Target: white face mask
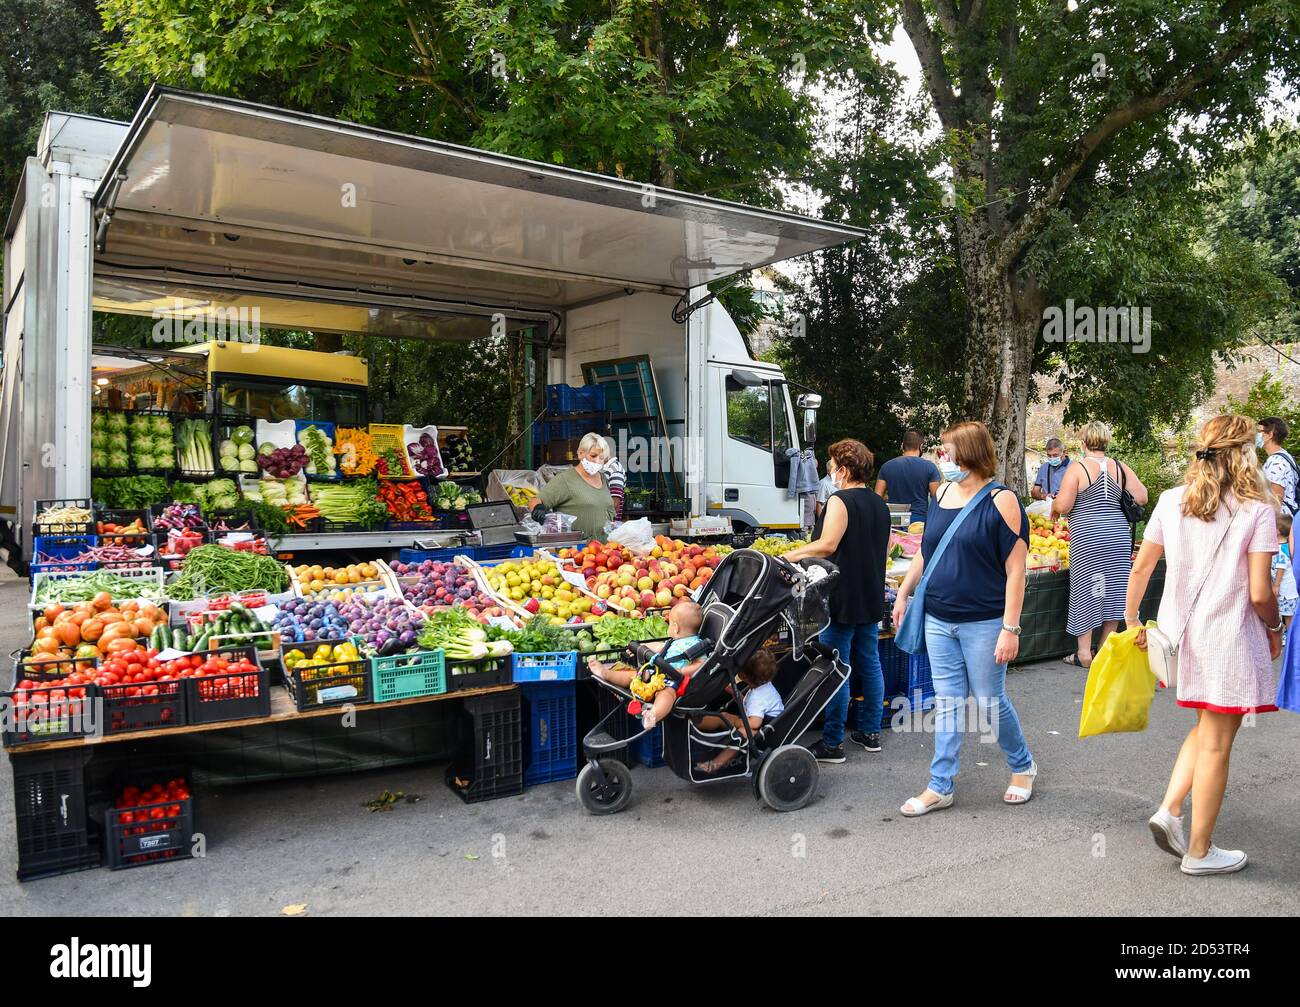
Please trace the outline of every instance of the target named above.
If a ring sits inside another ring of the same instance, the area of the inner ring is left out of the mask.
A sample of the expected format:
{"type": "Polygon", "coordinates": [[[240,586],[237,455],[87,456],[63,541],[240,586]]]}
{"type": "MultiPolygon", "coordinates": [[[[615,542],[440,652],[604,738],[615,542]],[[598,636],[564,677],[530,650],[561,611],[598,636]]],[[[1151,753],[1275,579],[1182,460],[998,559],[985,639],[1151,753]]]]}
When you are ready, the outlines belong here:
{"type": "Polygon", "coordinates": [[[590,475],[594,475],[600,472],[603,466],[601,462],[595,462],[586,458],[582,458],[581,463],[584,470],[590,475]]]}

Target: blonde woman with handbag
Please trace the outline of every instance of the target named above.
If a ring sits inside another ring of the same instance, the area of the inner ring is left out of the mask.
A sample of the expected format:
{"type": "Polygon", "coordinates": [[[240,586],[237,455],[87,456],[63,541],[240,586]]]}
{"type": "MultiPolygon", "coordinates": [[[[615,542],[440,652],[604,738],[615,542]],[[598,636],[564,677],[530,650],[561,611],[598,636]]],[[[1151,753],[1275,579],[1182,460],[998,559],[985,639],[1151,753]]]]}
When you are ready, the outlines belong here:
{"type": "Polygon", "coordinates": [[[1255,455],[1255,423],[1241,416],[1225,415],[1209,419],[1200,430],[1198,448],[1181,485],[1162,494],[1153,512],[1128,583],[1125,612],[1127,628],[1141,627],[1138,610],[1157,560],[1164,555],[1168,568],[1156,628],[1139,631],[1136,644],[1149,652],[1153,669],[1177,694],[1178,705],[1196,710],[1197,720],[1181,746],[1163,802],[1148,822],[1156,843],[1163,850],[1181,858],[1182,873],[1193,875],[1225,874],[1241,870],[1248,860],[1244,851],[1219,849],[1211,840],[1226,788],[1231,748],[1244,715],[1275,710],[1276,678],[1272,665],[1283,649],[1281,619],[1271,583],[1271,560],[1278,547],[1275,519],[1275,504],[1255,455]],[[1191,837],[1185,839],[1181,808],[1190,792],[1192,799],[1191,837]]]}

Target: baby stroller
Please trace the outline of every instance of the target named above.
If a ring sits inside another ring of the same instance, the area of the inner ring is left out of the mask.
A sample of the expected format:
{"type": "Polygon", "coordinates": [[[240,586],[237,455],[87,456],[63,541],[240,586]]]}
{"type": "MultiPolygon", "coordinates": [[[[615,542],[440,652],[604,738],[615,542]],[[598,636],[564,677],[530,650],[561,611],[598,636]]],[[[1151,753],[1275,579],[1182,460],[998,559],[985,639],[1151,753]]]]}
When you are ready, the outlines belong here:
{"type": "MultiPolygon", "coordinates": [[[[825,560],[809,559],[798,565],[749,549],[739,549],[724,557],[698,599],[703,611],[700,643],[686,653],[688,660],[704,659],[663,724],[665,762],[678,777],[698,785],[742,778],[752,779],[756,797],[778,812],[800,809],[811,799],[818,781],[818,764],[808,749],[796,743],[847,679],[850,669],[816,638],[829,622],[828,593],[839,571],[825,560]],[[743,713],[739,672],[751,656],[784,625],[789,628],[793,658],[804,671],[784,696],[785,711],[753,731],[743,713]],[[697,723],[703,716],[725,712],[740,713],[741,726],[718,731],[702,731],[697,723]],[[729,749],[739,753],[718,772],[702,773],[695,767],[729,749]]],[[[615,718],[625,718],[629,692],[602,679],[593,680],[623,700],[582,739],[586,761],[575,783],[580,803],[591,814],[609,814],[622,810],[630,799],[632,783],[627,765],[608,755],[643,736],[644,730],[630,738],[614,738],[611,731],[615,718]]],[[[632,645],[627,656],[635,666],[663,659],[639,645],[632,645]]]]}

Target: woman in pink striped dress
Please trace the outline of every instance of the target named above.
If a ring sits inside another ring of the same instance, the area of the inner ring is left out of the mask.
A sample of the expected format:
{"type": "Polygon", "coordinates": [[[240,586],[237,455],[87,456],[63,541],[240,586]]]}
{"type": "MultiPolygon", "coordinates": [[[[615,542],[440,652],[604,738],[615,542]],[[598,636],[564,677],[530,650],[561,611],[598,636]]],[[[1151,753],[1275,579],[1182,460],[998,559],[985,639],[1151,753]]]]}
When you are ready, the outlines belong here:
{"type": "MultiPolygon", "coordinates": [[[[1210,842],[1226,786],[1231,748],[1244,715],[1275,710],[1276,678],[1272,666],[1282,647],[1282,623],[1271,585],[1271,559],[1278,548],[1274,502],[1255,456],[1254,424],[1245,417],[1228,415],[1213,417],[1201,428],[1199,450],[1184,476],[1185,485],[1162,493],[1152,515],[1128,583],[1125,617],[1128,628],[1140,627],[1138,610],[1154,566],[1163,554],[1167,562],[1166,580],[1157,622],[1177,647],[1177,705],[1196,710],[1197,721],[1181,747],[1162,806],[1148,822],[1158,847],[1181,858],[1183,873],[1195,875],[1230,873],[1244,868],[1247,858],[1243,851],[1219,849],[1210,842]],[[1193,800],[1191,838],[1184,838],[1181,809],[1189,793],[1193,800]]],[[[1136,642],[1145,649],[1146,633],[1141,631],[1136,642]]]]}

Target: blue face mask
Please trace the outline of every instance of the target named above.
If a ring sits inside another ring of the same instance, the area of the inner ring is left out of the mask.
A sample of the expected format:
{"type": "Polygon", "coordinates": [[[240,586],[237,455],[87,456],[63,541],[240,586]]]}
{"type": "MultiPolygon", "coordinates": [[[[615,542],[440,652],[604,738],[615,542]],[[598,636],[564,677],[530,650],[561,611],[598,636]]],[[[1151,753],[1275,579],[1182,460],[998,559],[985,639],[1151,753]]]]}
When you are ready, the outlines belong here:
{"type": "Polygon", "coordinates": [[[1261,432],[1257,432],[1255,441],[1255,445],[1257,449],[1262,449],[1264,446],[1264,434],[1261,432]]]}
{"type": "Polygon", "coordinates": [[[955,475],[951,476],[951,481],[956,482],[962,482],[969,474],[970,471],[958,468],[955,475]]]}
{"type": "Polygon", "coordinates": [[[959,481],[962,475],[962,471],[953,463],[949,461],[943,461],[940,466],[941,474],[946,481],[959,481]]]}
{"type": "Polygon", "coordinates": [[[1062,462],[1062,457],[1059,456],[1055,457],[1049,457],[1045,460],[1049,466],[1053,468],[1059,467],[1062,462]]]}

